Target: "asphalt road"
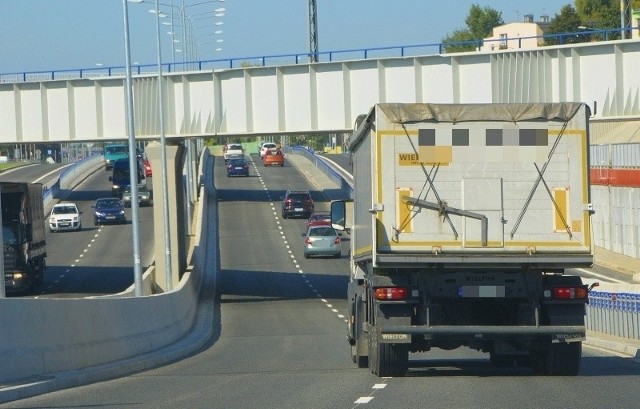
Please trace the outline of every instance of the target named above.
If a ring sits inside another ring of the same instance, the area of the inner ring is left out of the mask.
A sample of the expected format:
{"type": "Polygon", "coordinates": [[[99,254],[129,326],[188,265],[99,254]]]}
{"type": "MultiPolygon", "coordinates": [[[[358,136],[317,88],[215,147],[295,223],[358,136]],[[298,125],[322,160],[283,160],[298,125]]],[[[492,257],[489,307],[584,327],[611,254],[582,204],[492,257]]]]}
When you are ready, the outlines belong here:
{"type": "MultiPolygon", "coordinates": [[[[0,408],[102,407],[171,408],[396,408],[531,408],[552,407],[575,408],[636,407],[640,399],[640,361],[584,348],[581,375],[577,377],[539,377],[524,369],[492,369],[487,355],[464,349],[449,351],[436,350],[412,357],[409,374],[402,378],[378,378],[365,369],[358,369],[352,364],[346,339],[345,305],[347,259],[303,259],[302,251],[303,220],[280,220],[279,199],[286,189],[309,189],[318,200],[322,196],[292,167],[263,168],[257,161],[250,178],[226,178],[220,159],[215,162],[216,184],[219,195],[219,229],[220,257],[214,320],[215,337],[202,351],[178,362],[123,378],[56,392],[2,405],[0,408]]],[[[318,203],[319,211],[328,203],[318,203]]]]}

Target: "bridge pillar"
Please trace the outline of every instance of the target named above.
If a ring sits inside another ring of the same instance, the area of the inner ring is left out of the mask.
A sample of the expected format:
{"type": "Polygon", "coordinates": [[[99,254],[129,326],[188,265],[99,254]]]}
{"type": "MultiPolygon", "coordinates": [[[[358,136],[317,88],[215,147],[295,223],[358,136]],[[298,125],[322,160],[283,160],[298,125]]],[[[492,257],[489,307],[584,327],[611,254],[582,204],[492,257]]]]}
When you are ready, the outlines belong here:
{"type": "Polygon", "coordinates": [[[164,291],[168,289],[166,276],[165,257],[167,246],[165,242],[164,225],[164,206],[168,206],[170,238],[171,269],[172,277],[171,290],[177,286],[181,275],[186,269],[187,245],[187,220],[185,184],[183,176],[186,150],[180,145],[166,145],[168,204],[164,201],[162,173],[161,145],[157,142],[150,142],[145,149],[151,165],[153,174],[152,181],[153,198],[155,281],[159,290],[164,291]]]}

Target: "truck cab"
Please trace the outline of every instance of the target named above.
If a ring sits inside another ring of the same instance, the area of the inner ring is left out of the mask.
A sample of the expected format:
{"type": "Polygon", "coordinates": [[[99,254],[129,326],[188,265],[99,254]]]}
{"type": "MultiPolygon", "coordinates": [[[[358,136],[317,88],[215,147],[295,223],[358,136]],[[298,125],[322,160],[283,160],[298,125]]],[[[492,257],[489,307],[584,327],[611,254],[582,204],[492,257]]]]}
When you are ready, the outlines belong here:
{"type": "Polygon", "coordinates": [[[120,159],[124,159],[128,157],[128,145],[125,143],[113,143],[105,145],[104,150],[103,156],[104,160],[105,170],[108,171],[112,169],[115,162],[120,159]]]}

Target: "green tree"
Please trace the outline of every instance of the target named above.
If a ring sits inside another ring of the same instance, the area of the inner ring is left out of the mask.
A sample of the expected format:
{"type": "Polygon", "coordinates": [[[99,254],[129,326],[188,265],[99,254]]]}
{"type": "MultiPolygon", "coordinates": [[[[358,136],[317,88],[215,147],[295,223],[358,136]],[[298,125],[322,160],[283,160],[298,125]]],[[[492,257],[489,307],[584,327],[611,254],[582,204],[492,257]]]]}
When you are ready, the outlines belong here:
{"type": "MultiPolygon", "coordinates": [[[[583,26],[589,29],[600,30],[620,29],[620,2],[617,0],[575,0],[577,14],[578,14],[583,26]]],[[[607,39],[620,39],[620,33],[607,33],[607,39]]],[[[593,37],[597,39],[604,39],[604,34],[597,34],[593,37]]]]}
{"type": "Polygon", "coordinates": [[[479,44],[479,40],[475,39],[469,30],[463,29],[459,30],[456,30],[450,35],[441,41],[445,44],[444,47],[445,52],[450,53],[457,52],[474,51],[479,44]]]}
{"type": "MultiPolygon", "coordinates": [[[[576,33],[580,31],[579,27],[582,25],[581,20],[575,8],[572,5],[568,4],[561,8],[560,14],[556,14],[554,18],[551,21],[547,35],[570,33],[576,33]]],[[[587,36],[574,34],[564,36],[544,38],[547,45],[564,44],[570,44],[584,42],[589,40],[587,36]]]]}
{"type": "Polygon", "coordinates": [[[473,4],[469,10],[469,14],[465,20],[467,26],[474,39],[483,39],[491,35],[493,28],[504,24],[501,12],[489,7],[482,8],[476,4],[473,4]]]}
{"type": "Polygon", "coordinates": [[[501,13],[490,7],[481,7],[474,3],[470,8],[468,15],[465,20],[467,28],[455,30],[452,34],[442,39],[445,52],[452,52],[473,51],[482,44],[482,40],[492,34],[493,28],[504,24],[501,13]]]}

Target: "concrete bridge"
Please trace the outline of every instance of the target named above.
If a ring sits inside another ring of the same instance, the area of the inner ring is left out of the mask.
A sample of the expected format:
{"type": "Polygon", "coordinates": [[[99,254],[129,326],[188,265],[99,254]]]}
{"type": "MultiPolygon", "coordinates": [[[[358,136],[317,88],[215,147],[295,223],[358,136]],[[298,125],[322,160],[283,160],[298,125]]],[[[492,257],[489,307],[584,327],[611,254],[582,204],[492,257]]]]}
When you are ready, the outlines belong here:
{"type": "MultiPolygon", "coordinates": [[[[350,130],[357,115],[367,112],[374,103],[385,102],[490,103],[579,101],[588,103],[594,113],[592,135],[597,138],[624,123],[640,119],[640,40],[620,40],[529,49],[380,58],[372,59],[168,73],[163,76],[164,87],[165,131],[168,138],[194,138],[217,136],[269,135],[339,132],[350,130]]],[[[102,141],[127,138],[125,78],[122,74],[87,78],[0,83],[0,143],[102,141]]],[[[136,139],[159,139],[159,127],[157,74],[133,76],[136,139]]]]}

